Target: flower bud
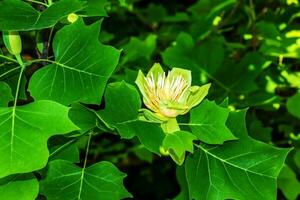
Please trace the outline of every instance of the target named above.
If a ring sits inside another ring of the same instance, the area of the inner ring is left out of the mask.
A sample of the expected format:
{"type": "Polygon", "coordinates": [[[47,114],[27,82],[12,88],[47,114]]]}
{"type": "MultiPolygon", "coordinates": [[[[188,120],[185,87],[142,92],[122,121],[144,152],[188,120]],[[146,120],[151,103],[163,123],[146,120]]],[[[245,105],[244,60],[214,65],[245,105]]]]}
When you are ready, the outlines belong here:
{"type": "Polygon", "coordinates": [[[73,23],[77,21],[78,17],[79,16],[74,13],[70,13],[72,14],[69,14],[67,18],[68,22],[73,23]]]}
{"type": "Polygon", "coordinates": [[[21,38],[18,32],[16,31],[3,31],[3,40],[6,47],[9,52],[13,55],[19,55],[21,53],[22,49],[22,45],[21,38]]]}

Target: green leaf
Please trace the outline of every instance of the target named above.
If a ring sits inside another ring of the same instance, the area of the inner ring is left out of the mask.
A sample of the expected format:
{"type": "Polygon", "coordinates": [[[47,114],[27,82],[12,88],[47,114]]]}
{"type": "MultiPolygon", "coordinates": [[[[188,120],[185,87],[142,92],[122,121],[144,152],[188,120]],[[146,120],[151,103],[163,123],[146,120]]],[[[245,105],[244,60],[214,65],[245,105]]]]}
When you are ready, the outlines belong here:
{"type": "MultiPolygon", "coordinates": [[[[107,16],[107,14],[105,8],[106,3],[107,5],[107,0],[87,0],[87,2],[86,7],[79,13],[90,17],[95,16],[107,16]]],[[[85,2],[84,0],[83,2],[85,2]]]]}
{"type": "Polygon", "coordinates": [[[99,104],[107,81],[114,70],[118,62],[120,52],[112,47],[110,46],[103,45],[98,41],[99,29],[99,22],[89,26],[85,25],[82,20],[77,20],[76,22],[61,29],[55,36],[53,44],[53,49],[56,60],[51,64],[44,67],[33,74],[29,84],[29,90],[34,98],[38,100],[43,99],[53,100],[66,105],[79,101],[84,103],[95,104],[99,104]]]}
{"type": "MultiPolygon", "coordinates": [[[[12,64],[8,64],[0,60],[1,65],[0,70],[0,81],[7,83],[10,86],[11,92],[14,95],[16,92],[16,88],[20,72],[21,67],[14,63],[12,64]]],[[[23,75],[21,81],[19,91],[19,99],[26,99],[26,81],[27,83],[26,77],[27,76],[23,75]]]]}
{"type": "Polygon", "coordinates": [[[185,157],[185,153],[186,151],[192,153],[193,153],[193,140],[196,140],[196,137],[192,134],[188,132],[184,131],[177,131],[175,132],[166,134],[166,136],[163,141],[163,145],[162,143],[163,148],[169,152],[172,158],[178,165],[182,165],[182,164],[184,161],[185,157]]]}
{"type": "Polygon", "coordinates": [[[133,151],[138,158],[143,161],[145,161],[149,163],[152,163],[153,158],[153,154],[145,148],[141,147],[143,148],[137,148],[133,150],[133,151]]]}
{"type": "Polygon", "coordinates": [[[191,129],[193,134],[197,136],[197,138],[204,142],[208,144],[223,144],[225,141],[237,139],[227,127],[226,122],[229,114],[229,110],[218,105],[214,102],[209,101],[205,99],[200,105],[190,111],[190,122],[183,125],[188,125],[191,129]]]}
{"type": "Polygon", "coordinates": [[[24,200],[30,200],[34,199],[38,196],[39,190],[39,186],[38,182],[36,178],[33,174],[29,173],[31,174],[21,174],[8,176],[4,178],[0,179],[0,199],[11,200],[21,199],[24,200]]]}
{"type": "Polygon", "coordinates": [[[53,26],[60,20],[70,14],[79,10],[83,9],[85,2],[77,0],[61,0],[54,3],[44,11],[40,12],[35,9],[29,4],[19,0],[5,0],[0,2],[0,30],[9,30],[24,31],[41,29],[46,28],[53,26]]]}
{"type": "Polygon", "coordinates": [[[159,123],[153,123],[146,121],[142,121],[138,120],[138,113],[141,106],[141,102],[139,94],[135,87],[131,85],[124,82],[116,82],[108,85],[105,95],[105,101],[106,105],[105,109],[97,112],[100,119],[102,121],[110,127],[116,129],[122,138],[130,139],[135,136],[137,136],[142,144],[149,150],[157,154],[161,154],[160,153],[159,149],[162,143],[163,139],[165,135],[161,128],[159,123]]]}
{"type": "Polygon", "coordinates": [[[185,68],[197,72],[201,72],[208,76],[212,76],[222,64],[224,59],[224,53],[225,55],[224,48],[221,42],[216,39],[203,42],[201,45],[197,45],[193,39],[189,34],[185,33],[180,33],[177,38],[173,45],[173,46],[167,48],[162,54],[163,60],[166,65],[173,67],[185,68]]]}
{"type": "Polygon", "coordinates": [[[50,163],[48,172],[45,179],[40,182],[40,190],[42,194],[46,196],[48,200],[61,199],[70,200],[74,199],[113,200],[117,200],[129,197],[132,195],[127,191],[123,185],[123,180],[127,175],[121,172],[112,164],[108,162],[104,161],[95,164],[87,168],[83,169],[67,161],[57,160],[50,163]]]}
{"type": "Polygon", "coordinates": [[[300,186],[300,182],[297,179],[295,172],[286,165],[285,165],[281,171],[278,178],[278,187],[283,193],[285,197],[289,200],[295,200],[299,198],[297,198],[300,194],[300,189],[299,191],[300,186]]]}
{"type": "Polygon", "coordinates": [[[60,136],[51,137],[48,143],[50,153],[49,158],[50,161],[58,159],[65,160],[69,161],[73,163],[79,163],[80,161],[79,150],[76,144],[75,145],[75,141],[77,141],[77,138],[68,138],[58,135],[60,136]]]}
{"type": "Polygon", "coordinates": [[[96,127],[97,125],[97,121],[98,119],[94,111],[89,109],[83,105],[78,103],[73,103],[69,112],[69,117],[73,122],[75,124],[80,128],[80,132],[83,133],[87,132],[87,131],[96,127]]]}
{"type": "Polygon", "coordinates": [[[281,74],[291,86],[291,87],[295,87],[300,88],[300,72],[289,72],[285,70],[280,72],[282,73],[281,74]]]}
{"type": "Polygon", "coordinates": [[[0,138],[1,136],[0,145],[0,167],[1,165],[0,174],[0,178],[11,174],[29,172],[43,168],[47,162],[49,154],[47,147],[47,141],[51,136],[70,132],[79,129],[68,119],[68,108],[55,102],[49,101],[38,101],[27,105],[15,107],[4,107],[0,108],[0,138]]]}
{"type": "Polygon", "coordinates": [[[60,150],[60,147],[62,146],[57,146],[53,148],[52,148],[50,156],[51,154],[57,151],[58,152],[52,155],[51,160],[57,160],[57,159],[70,161],[70,162],[74,163],[78,163],[80,162],[79,153],[78,147],[74,144],[72,144],[60,150]]]}
{"type": "Polygon", "coordinates": [[[249,135],[255,139],[258,140],[263,141],[267,143],[271,141],[272,140],[272,136],[271,134],[273,129],[269,127],[264,127],[262,122],[256,119],[257,120],[252,120],[254,121],[250,124],[249,131],[249,135]]]}
{"type": "Polygon", "coordinates": [[[133,133],[133,135],[137,136],[140,141],[145,147],[147,149],[152,152],[157,154],[160,155],[160,148],[162,144],[165,134],[161,128],[160,124],[156,123],[152,123],[147,121],[133,121],[128,123],[129,131],[133,133]]]}
{"type": "Polygon", "coordinates": [[[295,164],[300,171],[300,150],[296,150],[296,152],[294,156],[294,160],[295,164]]]}
{"type": "Polygon", "coordinates": [[[145,58],[146,60],[150,60],[151,56],[153,53],[156,47],[156,42],[157,36],[152,34],[150,34],[144,39],[146,40],[141,40],[135,37],[131,37],[129,43],[124,46],[124,52],[125,54],[123,62],[125,63],[127,62],[134,61],[141,58],[145,58]]]}
{"type": "Polygon", "coordinates": [[[216,26],[218,25],[213,23],[216,17],[220,17],[220,20],[222,20],[222,13],[234,8],[231,8],[236,4],[237,0],[213,0],[215,1],[207,0],[201,0],[203,1],[198,1],[189,8],[188,9],[192,14],[192,16],[195,21],[195,22],[191,24],[191,28],[193,35],[194,36],[198,38],[196,39],[203,39],[209,35],[209,33],[213,32],[214,31],[214,27],[212,26],[216,26]]]}
{"type": "Polygon", "coordinates": [[[189,197],[188,184],[186,179],[186,175],[185,168],[184,166],[177,166],[176,171],[176,175],[178,182],[180,186],[180,193],[173,199],[176,200],[185,200],[190,199],[189,197]]]}
{"type": "Polygon", "coordinates": [[[189,189],[190,199],[203,200],[210,199],[214,200],[233,199],[247,200],[250,196],[252,199],[271,200],[275,200],[276,196],[276,180],[284,163],[284,161],[290,149],[282,149],[271,146],[252,139],[247,135],[247,131],[245,123],[245,111],[230,113],[227,124],[230,129],[240,140],[228,142],[220,146],[213,146],[203,144],[199,145],[199,149],[194,152],[194,154],[188,157],[185,164],[186,174],[189,189]]]}
{"type": "Polygon", "coordinates": [[[13,100],[14,99],[12,95],[10,86],[6,83],[4,82],[0,82],[0,92],[1,96],[0,101],[0,106],[3,106],[4,107],[8,105],[8,102],[13,100]]]}
{"type": "Polygon", "coordinates": [[[260,53],[256,52],[249,52],[243,57],[239,63],[232,63],[230,62],[220,68],[216,75],[217,79],[223,83],[229,90],[235,93],[239,93],[246,94],[254,91],[258,89],[256,78],[260,75],[263,70],[270,66],[271,62],[263,57],[260,53]]]}
{"type": "Polygon", "coordinates": [[[289,112],[290,113],[294,116],[300,118],[300,93],[297,93],[297,94],[289,98],[287,102],[287,109],[289,112]]]}
{"type": "Polygon", "coordinates": [[[106,122],[112,127],[117,129],[122,138],[131,138],[134,136],[134,132],[131,131],[127,124],[132,121],[136,121],[138,117],[138,113],[141,106],[141,102],[139,94],[135,87],[125,82],[116,82],[114,83],[110,83],[107,87],[105,94],[105,109],[97,112],[101,119],[106,122]]]}

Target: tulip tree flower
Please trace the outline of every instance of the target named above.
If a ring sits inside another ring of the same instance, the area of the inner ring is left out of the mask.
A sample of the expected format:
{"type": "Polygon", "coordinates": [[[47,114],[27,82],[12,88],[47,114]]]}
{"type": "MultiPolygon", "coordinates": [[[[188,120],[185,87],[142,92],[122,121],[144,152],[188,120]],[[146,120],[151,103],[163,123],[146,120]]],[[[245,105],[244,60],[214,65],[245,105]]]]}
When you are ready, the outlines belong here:
{"type": "Polygon", "coordinates": [[[138,76],[135,82],[139,89],[142,94],[144,103],[149,110],[144,110],[144,114],[146,118],[154,120],[159,120],[164,123],[162,123],[162,127],[166,133],[175,131],[179,130],[176,120],[176,116],[186,114],[192,108],[196,106],[204,99],[207,94],[211,84],[207,84],[202,86],[191,86],[192,77],[191,76],[191,71],[184,69],[178,68],[174,68],[166,74],[163,70],[160,64],[155,63],[146,76],[139,70],[138,76]]]}

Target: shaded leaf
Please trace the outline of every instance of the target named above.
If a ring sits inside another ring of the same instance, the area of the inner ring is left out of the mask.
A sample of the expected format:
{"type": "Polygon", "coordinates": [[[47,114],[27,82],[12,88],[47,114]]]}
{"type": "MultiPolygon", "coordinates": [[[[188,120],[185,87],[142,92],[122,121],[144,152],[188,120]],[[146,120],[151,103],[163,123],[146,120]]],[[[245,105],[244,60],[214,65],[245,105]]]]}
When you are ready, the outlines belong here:
{"type": "Polygon", "coordinates": [[[57,160],[59,159],[69,161],[73,163],[78,163],[80,162],[79,151],[78,147],[74,144],[72,140],[68,142],[66,142],[63,144],[54,146],[51,148],[50,149],[50,159],[48,160],[57,160]]]}
{"type": "Polygon", "coordinates": [[[286,165],[285,165],[281,171],[278,178],[278,187],[283,193],[288,200],[295,200],[299,198],[297,198],[300,194],[300,189],[299,191],[300,186],[300,182],[297,179],[295,172],[286,165]]]}
{"type": "Polygon", "coordinates": [[[0,106],[7,106],[9,101],[12,101],[14,99],[12,95],[10,86],[6,83],[4,82],[0,82],[0,92],[1,96],[0,101],[0,106]]]}
{"type": "Polygon", "coordinates": [[[151,56],[153,53],[156,47],[156,41],[157,37],[158,36],[151,34],[147,36],[144,41],[139,39],[135,37],[132,37],[129,42],[129,43],[124,46],[124,54],[125,52],[124,61],[122,62],[126,63],[127,62],[134,61],[140,58],[144,58],[148,60],[150,60],[151,56]]]}
{"type": "Polygon", "coordinates": [[[69,117],[73,122],[73,123],[77,125],[80,129],[79,131],[82,133],[84,133],[91,129],[96,127],[97,125],[97,121],[98,119],[95,113],[94,112],[83,105],[78,103],[74,103],[76,104],[72,104],[71,108],[69,112],[69,117]]]}
{"type": "Polygon", "coordinates": [[[297,93],[297,94],[289,98],[287,102],[287,109],[289,112],[290,113],[294,116],[300,118],[300,93],[297,93]]]}
{"type": "Polygon", "coordinates": [[[185,168],[184,166],[177,166],[176,171],[176,175],[178,182],[180,186],[180,193],[173,199],[176,200],[185,200],[190,199],[189,197],[188,184],[186,179],[186,175],[185,168]]]}
{"type": "Polygon", "coordinates": [[[105,8],[106,3],[107,5],[107,0],[86,0],[87,3],[85,7],[80,13],[82,13],[82,14],[90,17],[95,16],[107,16],[107,14],[105,8]]]}
{"type": "MultiPolygon", "coordinates": [[[[162,54],[163,59],[164,63],[171,67],[176,67],[185,68],[193,71],[194,72],[200,72],[210,77],[219,69],[223,62],[225,54],[224,49],[221,42],[217,39],[205,41],[198,46],[193,39],[189,34],[185,33],[180,33],[177,38],[173,46],[168,47],[162,54]]],[[[197,80],[200,78],[192,78],[197,80]]]]}

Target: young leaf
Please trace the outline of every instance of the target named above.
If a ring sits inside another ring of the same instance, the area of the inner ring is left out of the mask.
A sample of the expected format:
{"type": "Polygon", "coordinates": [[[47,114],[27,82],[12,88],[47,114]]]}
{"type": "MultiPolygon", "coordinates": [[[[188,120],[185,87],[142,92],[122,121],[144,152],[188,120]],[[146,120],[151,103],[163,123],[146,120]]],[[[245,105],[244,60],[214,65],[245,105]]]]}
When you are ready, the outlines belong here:
{"type": "Polygon", "coordinates": [[[99,30],[99,22],[89,26],[86,26],[82,20],[77,20],[76,22],[61,29],[55,36],[53,44],[53,50],[55,54],[56,61],[51,64],[44,67],[33,74],[29,84],[29,91],[36,100],[45,99],[53,100],[66,105],[79,101],[84,103],[95,104],[99,104],[107,81],[114,70],[118,62],[120,52],[111,46],[102,45],[98,40],[99,30]]]}
{"type": "Polygon", "coordinates": [[[237,139],[226,126],[226,122],[229,114],[229,110],[218,105],[214,102],[209,101],[205,99],[200,105],[195,108],[191,110],[190,119],[190,123],[184,125],[188,125],[191,129],[193,134],[197,136],[197,138],[204,142],[208,144],[223,144],[225,141],[237,139]]]}
{"type": "Polygon", "coordinates": [[[182,163],[184,162],[185,156],[185,151],[193,153],[193,140],[196,140],[196,136],[188,132],[184,131],[176,131],[178,132],[168,133],[166,136],[163,141],[163,148],[169,152],[172,158],[178,165],[182,165],[182,163]]]}
{"type": "Polygon", "coordinates": [[[21,174],[8,176],[4,178],[0,179],[0,199],[11,200],[15,200],[16,198],[24,200],[30,200],[35,199],[38,195],[39,190],[39,186],[38,182],[36,178],[33,174],[29,173],[31,174],[21,174]]]}
{"type": "Polygon", "coordinates": [[[26,2],[18,0],[4,0],[0,2],[0,30],[7,30],[24,31],[40,29],[46,28],[50,27],[54,25],[61,19],[71,13],[75,12],[84,8],[85,1],[73,0],[61,0],[54,3],[43,12],[39,12],[26,2]]]}
{"type": "Polygon", "coordinates": [[[104,161],[95,164],[87,168],[83,169],[67,161],[57,160],[50,163],[48,172],[45,179],[40,182],[40,190],[42,194],[46,196],[48,200],[61,199],[69,200],[76,199],[110,200],[117,200],[129,197],[132,195],[127,191],[123,185],[123,180],[127,175],[121,172],[112,164],[108,162],[104,161]]]}
{"type": "Polygon", "coordinates": [[[285,159],[290,149],[282,149],[271,146],[252,139],[247,135],[247,130],[245,124],[245,110],[240,112],[230,113],[227,125],[233,133],[240,139],[240,140],[228,142],[221,146],[199,145],[199,149],[192,155],[188,157],[185,164],[186,174],[189,190],[190,198],[198,200],[236,199],[247,200],[250,196],[252,199],[271,200],[275,200],[276,196],[276,180],[283,165],[285,159]]]}
{"type": "Polygon", "coordinates": [[[0,138],[1,136],[0,145],[0,177],[2,177],[17,173],[24,173],[34,171],[43,168],[47,162],[49,154],[47,147],[47,141],[49,137],[59,134],[67,133],[78,129],[68,117],[68,108],[55,102],[49,101],[38,101],[27,105],[15,107],[0,107],[0,138]]]}

